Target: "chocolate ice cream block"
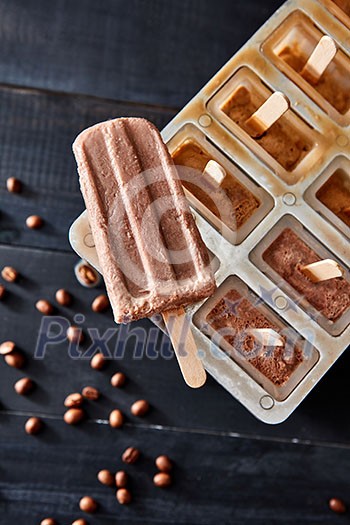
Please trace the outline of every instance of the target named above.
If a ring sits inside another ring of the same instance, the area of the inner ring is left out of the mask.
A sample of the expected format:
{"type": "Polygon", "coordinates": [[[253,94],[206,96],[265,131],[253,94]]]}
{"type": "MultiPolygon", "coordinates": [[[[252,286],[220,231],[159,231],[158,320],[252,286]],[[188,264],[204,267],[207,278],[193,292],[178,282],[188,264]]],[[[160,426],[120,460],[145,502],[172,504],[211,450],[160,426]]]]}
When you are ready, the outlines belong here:
{"type": "Polygon", "coordinates": [[[349,16],[350,16],[350,0],[333,0],[333,2],[349,16]]]}
{"type": "Polygon", "coordinates": [[[350,227],[350,172],[346,172],[342,169],[337,169],[334,173],[321,187],[316,194],[316,198],[321,202],[332,212],[348,226],[350,227]]]}
{"type": "Polygon", "coordinates": [[[219,218],[233,231],[238,230],[252,215],[260,205],[259,201],[254,195],[228,172],[219,188],[215,188],[201,184],[202,174],[208,162],[212,160],[209,154],[201,148],[201,146],[192,140],[186,140],[172,155],[175,165],[187,166],[194,169],[188,172],[190,180],[184,180],[182,181],[185,188],[202,202],[204,206],[210,210],[213,214],[219,218]]]}
{"type": "Polygon", "coordinates": [[[318,146],[320,142],[320,138],[315,130],[309,126],[291,109],[287,109],[283,115],[262,134],[257,135],[252,132],[252,127],[248,121],[276,91],[271,90],[249,67],[241,67],[232,77],[228,83],[208,102],[208,110],[226,127],[231,131],[273,169],[275,173],[289,184],[293,184],[306,176],[307,171],[302,170],[302,165],[306,165],[306,158],[317,157],[320,153],[318,146]]]}
{"type": "Polygon", "coordinates": [[[194,319],[195,323],[212,341],[216,345],[221,348],[235,361],[243,368],[277,400],[283,400],[289,395],[296,385],[317,360],[317,352],[308,344],[306,348],[303,341],[293,330],[282,322],[238,277],[231,276],[221,285],[214,296],[204,304],[196,314],[194,319]],[[259,331],[270,330],[280,337],[280,346],[271,344],[264,345],[254,334],[255,329],[259,331]]]}
{"type": "Polygon", "coordinates": [[[335,55],[317,81],[309,76],[303,73],[303,69],[318,44],[325,33],[315,25],[313,21],[301,11],[297,10],[290,15],[272,34],[263,44],[262,50],[274,64],[304,91],[328,114],[342,125],[348,124],[350,120],[350,59],[339,47],[335,55]]]}
{"type": "Polygon", "coordinates": [[[296,219],[286,215],[269,233],[253,251],[250,256],[251,260],[259,267],[282,289],[291,295],[294,301],[306,310],[316,321],[333,335],[339,335],[350,322],[350,281],[349,276],[332,278],[318,282],[314,282],[302,271],[305,266],[322,260],[329,259],[337,261],[346,275],[344,264],[341,263],[309,234],[296,219]]]}
{"type": "Polygon", "coordinates": [[[240,244],[272,209],[274,205],[273,199],[269,193],[255,183],[202,132],[196,127],[192,125],[185,125],[168,143],[168,147],[191,205],[200,213],[232,244],[240,244]],[[211,163],[216,164],[222,175],[220,183],[214,182],[207,170],[211,163]]]}

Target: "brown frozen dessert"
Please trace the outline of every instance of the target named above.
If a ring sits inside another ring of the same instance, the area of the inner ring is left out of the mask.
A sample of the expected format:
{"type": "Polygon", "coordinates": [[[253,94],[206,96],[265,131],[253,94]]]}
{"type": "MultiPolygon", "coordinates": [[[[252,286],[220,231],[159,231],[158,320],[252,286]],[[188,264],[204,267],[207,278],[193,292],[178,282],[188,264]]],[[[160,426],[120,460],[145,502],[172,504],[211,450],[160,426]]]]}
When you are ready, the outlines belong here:
{"type": "Polygon", "coordinates": [[[303,274],[300,267],[322,260],[295,232],[287,227],[268,248],[263,254],[263,258],[265,262],[317,310],[328,319],[331,321],[335,321],[341,317],[350,306],[350,283],[341,277],[314,283],[303,274]]]}
{"type": "Polygon", "coordinates": [[[192,168],[186,172],[186,180],[182,180],[183,186],[228,227],[234,231],[239,229],[251,216],[260,205],[258,199],[231,174],[228,172],[219,188],[214,188],[207,184],[202,175],[203,170],[207,164],[212,158],[201,146],[192,140],[186,140],[172,155],[175,164],[192,168]]]}
{"type": "Polygon", "coordinates": [[[350,0],[333,0],[333,2],[337,5],[349,16],[350,16],[350,0]]]}
{"type": "MultiPolygon", "coordinates": [[[[332,61],[316,84],[312,82],[312,85],[320,94],[326,100],[341,114],[345,114],[350,108],[350,75],[348,70],[338,64],[334,61],[332,61]]],[[[301,53],[298,44],[284,48],[278,56],[299,74],[301,72],[309,57],[301,53]]],[[[307,77],[304,78],[308,81],[307,77]]]]}
{"type": "Polygon", "coordinates": [[[316,193],[317,200],[319,200],[348,226],[350,227],[350,174],[341,169],[335,170],[335,172],[316,193]]]}
{"type": "Polygon", "coordinates": [[[178,307],[193,303],[212,294],[215,289],[215,283],[209,261],[208,252],[201,238],[183,191],[176,169],[158,130],[150,122],[140,118],[121,118],[98,124],[82,132],[75,141],[73,147],[77,161],[81,187],[98,256],[116,322],[128,322],[178,307]]]}
{"type": "MultiPolygon", "coordinates": [[[[285,343],[283,346],[262,346],[258,344],[252,335],[246,333],[246,330],[254,328],[269,328],[279,333],[279,328],[269,320],[246,298],[241,296],[237,290],[231,289],[215,306],[205,318],[207,324],[215,331],[221,333],[226,342],[233,348],[230,354],[234,359],[238,352],[244,358],[257,370],[277,386],[281,386],[285,384],[292,374],[303,360],[302,350],[295,344],[292,348],[283,335],[285,343]]],[[[205,331],[205,327],[201,329],[205,331]]]]}
{"type": "MultiPolygon", "coordinates": [[[[285,116],[282,116],[276,123],[272,125],[266,133],[260,137],[255,139],[272,157],[288,171],[293,171],[299,163],[311,149],[312,145],[304,138],[299,133],[292,125],[288,123],[285,116]]],[[[247,119],[266,101],[256,92],[251,92],[245,87],[241,85],[233,94],[226,103],[222,106],[222,110],[238,125],[250,135],[250,131],[246,123],[247,119]]]]}

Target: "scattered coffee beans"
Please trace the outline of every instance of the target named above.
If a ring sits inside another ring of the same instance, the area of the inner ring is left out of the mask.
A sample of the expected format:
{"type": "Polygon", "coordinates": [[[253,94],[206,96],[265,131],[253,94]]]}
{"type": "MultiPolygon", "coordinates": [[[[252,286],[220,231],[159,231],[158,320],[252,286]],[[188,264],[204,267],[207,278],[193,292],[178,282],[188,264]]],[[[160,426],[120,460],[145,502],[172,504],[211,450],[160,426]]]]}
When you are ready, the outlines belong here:
{"type": "Polygon", "coordinates": [[[5,266],[2,270],[1,275],[4,280],[8,282],[15,282],[18,280],[19,276],[19,274],[17,270],[10,266],[5,266]]]}
{"type": "Polygon", "coordinates": [[[60,289],[56,292],[55,296],[57,303],[63,306],[69,306],[72,302],[72,297],[70,293],[64,289],[60,289]]]}
{"type": "Polygon", "coordinates": [[[134,402],[131,407],[131,412],[134,416],[141,417],[145,415],[149,411],[150,407],[149,403],[145,400],[139,400],[135,402],[134,402]]]}
{"type": "Polygon", "coordinates": [[[102,312],[106,310],[109,306],[110,305],[108,297],[106,295],[102,294],[102,295],[97,296],[92,303],[91,307],[94,312],[102,312]]]}
{"type": "Polygon", "coordinates": [[[118,488],[124,488],[127,486],[128,480],[128,476],[126,472],[121,470],[122,471],[118,471],[115,475],[115,483],[118,488]]]}
{"type": "Polygon", "coordinates": [[[126,378],[125,374],[121,372],[117,372],[112,376],[110,381],[112,386],[116,388],[118,388],[122,387],[125,383],[126,382],[126,378]]]}
{"type": "Polygon", "coordinates": [[[83,401],[83,396],[79,393],[70,393],[66,398],[64,402],[64,406],[68,408],[78,408],[82,405],[83,401]]]}
{"type": "Polygon", "coordinates": [[[92,497],[86,496],[80,499],[79,505],[80,509],[84,512],[91,513],[95,513],[98,507],[98,504],[92,497]]]}
{"type": "Polygon", "coordinates": [[[122,460],[124,463],[131,464],[137,462],[140,456],[140,451],[137,449],[133,447],[130,447],[126,449],[122,455],[122,460]]]}
{"type": "Polygon", "coordinates": [[[15,343],[12,341],[4,341],[0,346],[0,354],[2,355],[6,355],[12,352],[15,348],[15,343]]]}
{"type": "Polygon", "coordinates": [[[40,229],[43,225],[44,221],[43,220],[40,216],[36,215],[32,215],[32,216],[27,217],[26,222],[26,226],[31,229],[40,229]]]}
{"type": "Polygon", "coordinates": [[[8,366],[19,369],[23,368],[25,364],[25,358],[23,354],[19,351],[15,350],[5,355],[4,359],[8,366]]]}
{"type": "Polygon", "coordinates": [[[65,412],[64,416],[64,420],[67,424],[71,425],[75,425],[81,422],[85,417],[85,413],[83,409],[79,408],[70,408],[65,412]]]}
{"type": "Polygon", "coordinates": [[[125,488],[119,488],[116,493],[116,498],[119,503],[123,505],[131,503],[132,499],[132,498],[131,494],[129,490],[125,488]]]}
{"type": "Polygon", "coordinates": [[[72,524],[73,525],[88,525],[87,521],[84,519],[79,519],[75,520],[72,524]]]}
{"type": "Polygon", "coordinates": [[[79,343],[83,342],[84,338],[84,333],[83,335],[82,329],[76,326],[72,325],[68,329],[66,334],[69,341],[73,343],[79,343]]]}
{"type": "Polygon", "coordinates": [[[57,525],[57,521],[52,518],[46,518],[41,521],[40,525],[57,525]]]}
{"type": "Polygon", "coordinates": [[[30,378],[26,377],[24,377],[16,382],[14,385],[14,388],[17,394],[22,395],[26,395],[30,393],[34,388],[35,384],[34,383],[30,378]]]}
{"type": "Polygon", "coordinates": [[[171,477],[168,473],[164,472],[159,472],[154,476],[153,481],[154,485],[158,487],[163,488],[170,486],[172,482],[172,478],[171,477]]]}
{"type": "Polygon", "coordinates": [[[95,369],[96,370],[102,370],[106,365],[106,360],[102,353],[98,353],[94,355],[91,360],[90,363],[91,368],[95,369]]]}
{"type": "Polygon", "coordinates": [[[1,283],[0,285],[0,301],[3,300],[6,294],[6,289],[1,283]]]}
{"type": "Polygon", "coordinates": [[[99,280],[98,274],[97,273],[93,268],[86,264],[83,264],[78,267],[78,272],[77,270],[78,277],[81,283],[86,286],[92,286],[96,284],[99,280]]]}
{"type": "Polygon", "coordinates": [[[9,177],[6,182],[7,190],[12,193],[20,193],[22,190],[22,184],[20,180],[14,177],[9,177]]]}
{"type": "Polygon", "coordinates": [[[169,457],[165,455],[161,455],[157,457],[155,461],[156,466],[159,470],[159,471],[168,473],[172,470],[173,466],[173,465],[169,457]]]}
{"type": "Polygon", "coordinates": [[[123,425],[124,421],[124,417],[121,411],[117,409],[116,409],[112,411],[109,416],[109,423],[112,428],[119,428],[123,425]]]}
{"type": "Polygon", "coordinates": [[[43,424],[42,420],[37,417],[31,417],[26,421],[25,426],[25,430],[27,434],[31,435],[35,435],[39,433],[42,429],[43,428],[43,424]]]}
{"type": "Polygon", "coordinates": [[[36,301],[36,309],[45,316],[52,315],[54,309],[51,303],[48,301],[44,299],[43,299],[36,301]]]}
{"type": "Polygon", "coordinates": [[[83,388],[82,393],[83,397],[89,400],[94,401],[98,400],[100,396],[100,393],[96,388],[89,386],[83,388]]]}
{"type": "Polygon", "coordinates": [[[114,486],[115,484],[115,478],[112,473],[108,470],[104,470],[106,469],[102,470],[97,474],[97,477],[100,483],[107,486],[114,486]]]}
{"type": "Polygon", "coordinates": [[[345,504],[341,499],[337,498],[331,498],[329,501],[329,508],[334,512],[340,514],[342,514],[346,512],[346,508],[345,504]]]}

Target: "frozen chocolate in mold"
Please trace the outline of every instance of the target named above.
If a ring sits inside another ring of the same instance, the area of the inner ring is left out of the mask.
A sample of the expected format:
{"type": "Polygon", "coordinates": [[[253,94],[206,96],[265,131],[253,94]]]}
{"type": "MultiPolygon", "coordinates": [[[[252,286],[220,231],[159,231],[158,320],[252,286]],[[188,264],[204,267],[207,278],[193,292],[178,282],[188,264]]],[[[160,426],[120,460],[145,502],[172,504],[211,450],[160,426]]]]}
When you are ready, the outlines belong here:
{"type": "Polygon", "coordinates": [[[196,141],[189,139],[183,142],[172,154],[175,165],[185,166],[191,168],[186,175],[186,180],[182,180],[183,186],[192,194],[210,211],[224,223],[229,228],[234,231],[239,229],[252,215],[260,206],[259,200],[228,171],[219,188],[211,188],[209,192],[207,186],[206,188],[201,180],[205,177],[202,174],[208,162],[214,159],[196,141]]]}
{"type": "MultiPolygon", "coordinates": [[[[281,329],[268,319],[246,298],[233,288],[228,291],[225,296],[221,298],[205,318],[206,323],[216,332],[221,333],[224,339],[232,348],[231,357],[235,358],[236,352],[240,353],[254,368],[268,379],[276,386],[283,386],[303,361],[303,350],[297,345],[292,346],[283,335],[284,346],[262,346],[257,343],[254,337],[246,331],[252,328],[269,328],[277,332],[281,329]]],[[[205,327],[201,329],[205,331],[205,327]]]]}
{"type": "Polygon", "coordinates": [[[339,168],[321,187],[316,194],[316,198],[321,202],[340,219],[348,226],[350,227],[350,173],[346,173],[343,169],[339,168]]]}
{"type": "MultiPolygon", "coordinates": [[[[272,125],[266,133],[260,137],[255,139],[280,165],[288,171],[293,171],[300,162],[311,149],[311,145],[305,138],[301,137],[297,130],[289,124],[285,117],[281,117],[276,123],[272,125]]],[[[245,131],[250,134],[246,121],[265,101],[261,95],[257,92],[251,92],[244,86],[239,86],[221,108],[223,112],[245,131]]]]}
{"type": "Polygon", "coordinates": [[[262,256],[265,262],[292,287],[312,305],[317,310],[330,321],[334,322],[341,317],[350,308],[350,283],[342,277],[330,279],[325,281],[315,283],[308,279],[300,269],[304,266],[322,260],[313,249],[308,246],[291,228],[285,228],[281,233],[264,252],[262,256]]]}
{"type": "MultiPolygon", "coordinates": [[[[321,96],[326,100],[342,115],[346,114],[350,108],[350,75],[348,70],[343,66],[332,61],[328,66],[320,78],[317,83],[312,83],[313,88],[318,91],[321,96]]],[[[298,73],[300,74],[309,57],[300,49],[296,42],[294,45],[287,46],[279,52],[279,57],[298,73]]]]}
{"type": "Polygon", "coordinates": [[[350,0],[333,0],[333,2],[349,16],[350,16],[350,0]]]}

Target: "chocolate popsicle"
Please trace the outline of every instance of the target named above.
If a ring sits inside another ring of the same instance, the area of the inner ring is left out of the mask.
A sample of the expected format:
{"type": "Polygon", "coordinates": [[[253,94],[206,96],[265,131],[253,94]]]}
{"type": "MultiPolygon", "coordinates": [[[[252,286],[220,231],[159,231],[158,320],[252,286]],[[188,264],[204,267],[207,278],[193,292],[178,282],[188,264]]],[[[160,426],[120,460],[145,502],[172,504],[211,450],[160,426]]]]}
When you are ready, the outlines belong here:
{"type": "Polygon", "coordinates": [[[146,120],[137,118],[124,118],[100,123],[82,132],[74,142],[73,149],[77,160],[81,187],[88,212],[90,224],[99,259],[116,322],[125,323],[193,303],[211,295],[216,287],[209,261],[208,252],[200,236],[187,202],[174,165],[157,129],[146,120]]]}
{"type": "Polygon", "coordinates": [[[334,322],[342,316],[350,306],[350,283],[345,279],[341,277],[330,279],[320,282],[312,282],[302,271],[303,266],[322,260],[291,228],[286,228],[266,250],[263,254],[264,261],[291,286],[308,301],[311,305],[330,321],[334,322]]]}

